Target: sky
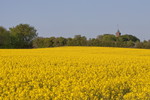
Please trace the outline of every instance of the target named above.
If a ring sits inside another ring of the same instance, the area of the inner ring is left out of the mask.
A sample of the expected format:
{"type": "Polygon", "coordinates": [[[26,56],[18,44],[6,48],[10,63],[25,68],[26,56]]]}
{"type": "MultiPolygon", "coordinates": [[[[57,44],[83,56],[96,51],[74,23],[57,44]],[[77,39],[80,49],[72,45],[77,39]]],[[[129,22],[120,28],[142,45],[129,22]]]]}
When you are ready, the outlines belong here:
{"type": "Polygon", "coordinates": [[[94,38],[99,35],[106,34],[115,34],[119,27],[119,29],[123,36],[123,34],[130,34],[135,36],[142,40],[149,40],[150,38],[150,4],[150,0],[1,0],[0,7],[0,26],[2,26],[8,29],[11,27],[15,27],[16,25],[23,24],[28,24],[34,27],[37,29],[38,35],[44,37],[49,37],[53,36],[58,37],[62,36],[65,37],[72,37],[79,34],[87,37],[88,38],[94,38]]]}

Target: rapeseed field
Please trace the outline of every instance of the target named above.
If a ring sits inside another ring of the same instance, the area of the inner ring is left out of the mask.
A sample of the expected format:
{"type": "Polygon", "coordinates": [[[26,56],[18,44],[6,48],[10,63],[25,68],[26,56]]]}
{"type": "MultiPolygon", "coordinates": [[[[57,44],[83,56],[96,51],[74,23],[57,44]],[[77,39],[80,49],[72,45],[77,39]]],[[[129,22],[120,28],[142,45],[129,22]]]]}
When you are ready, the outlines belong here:
{"type": "Polygon", "coordinates": [[[117,48],[95,47],[58,47],[56,48],[32,49],[0,49],[0,100],[150,100],[150,50],[139,49],[117,48]]]}

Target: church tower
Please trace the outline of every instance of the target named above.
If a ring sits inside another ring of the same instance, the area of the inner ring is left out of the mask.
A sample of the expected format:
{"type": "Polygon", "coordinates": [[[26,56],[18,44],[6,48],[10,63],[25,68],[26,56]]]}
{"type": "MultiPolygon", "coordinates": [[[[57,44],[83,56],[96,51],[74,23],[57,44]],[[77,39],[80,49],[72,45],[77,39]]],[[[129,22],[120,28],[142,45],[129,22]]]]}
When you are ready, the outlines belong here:
{"type": "Polygon", "coordinates": [[[116,33],[116,37],[117,37],[121,36],[121,33],[118,28],[118,31],[116,33]]]}

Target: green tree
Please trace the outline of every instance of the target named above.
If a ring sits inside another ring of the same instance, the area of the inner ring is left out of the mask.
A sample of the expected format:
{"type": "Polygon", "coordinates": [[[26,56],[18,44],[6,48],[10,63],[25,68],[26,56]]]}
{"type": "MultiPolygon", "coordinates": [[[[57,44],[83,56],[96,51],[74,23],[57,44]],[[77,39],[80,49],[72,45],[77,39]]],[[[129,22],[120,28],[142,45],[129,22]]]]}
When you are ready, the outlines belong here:
{"type": "Polygon", "coordinates": [[[118,38],[119,41],[125,42],[129,41],[136,42],[140,41],[138,38],[132,35],[131,35],[125,34],[127,35],[123,35],[119,37],[118,38]]]}
{"type": "Polygon", "coordinates": [[[131,41],[127,41],[126,43],[126,47],[134,47],[135,45],[135,43],[134,42],[130,40],[131,41]]]}
{"type": "Polygon", "coordinates": [[[33,47],[36,48],[43,48],[50,47],[50,38],[45,38],[39,37],[35,39],[34,39],[32,43],[33,47]]]}
{"type": "Polygon", "coordinates": [[[102,46],[102,42],[98,39],[92,38],[91,40],[91,37],[88,41],[88,46],[102,46]]]}
{"type": "Polygon", "coordinates": [[[136,42],[135,45],[136,48],[143,48],[143,43],[141,42],[136,42]]]}
{"type": "Polygon", "coordinates": [[[56,38],[54,37],[50,37],[49,40],[49,47],[54,47],[54,42],[56,38]]]}
{"type": "Polygon", "coordinates": [[[75,35],[73,40],[76,47],[77,46],[86,46],[87,44],[87,40],[85,36],[77,35],[75,35]]]}
{"type": "Polygon", "coordinates": [[[108,46],[112,47],[115,46],[116,42],[115,44],[116,40],[116,36],[112,34],[106,34],[102,35],[98,35],[96,39],[100,41],[99,44],[99,46],[105,46],[110,47],[108,46]]]}
{"type": "Polygon", "coordinates": [[[6,28],[5,30],[5,28],[1,26],[0,29],[0,48],[10,48],[10,35],[9,30],[8,32],[6,28]]]}
{"type": "Polygon", "coordinates": [[[98,39],[104,42],[104,41],[108,42],[109,41],[116,41],[116,39],[115,35],[111,34],[103,34],[105,35],[101,35],[97,36],[97,40],[98,39]]]}
{"type": "Polygon", "coordinates": [[[69,46],[74,46],[74,43],[73,38],[67,38],[67,40],[66,45],[69,46]]]}
{"type": "Polygon", "coordinates": [[[31,45],[33,39],[37,36],[36,29],[33,27],[27,24],[20,24],[15,27],[11,28],[10,27],[10,32],[12,36],[12,41],[11,41],[15,48],[27,48],[31,47],[32,43],[31,45]]]}
{"type": "Polygon", "coordinates": [[[143,44],[143,48],[150,49],[150,41],[146,41],[146,40],[142,42],[143,44]]]}
{"type": "Polygon", "coordinates": [[[61,46],[65,46],[67,42],[67,40],[63,37],[59,37],[54,39],[54,44],[52,45],[56,47],[61,46]]]}

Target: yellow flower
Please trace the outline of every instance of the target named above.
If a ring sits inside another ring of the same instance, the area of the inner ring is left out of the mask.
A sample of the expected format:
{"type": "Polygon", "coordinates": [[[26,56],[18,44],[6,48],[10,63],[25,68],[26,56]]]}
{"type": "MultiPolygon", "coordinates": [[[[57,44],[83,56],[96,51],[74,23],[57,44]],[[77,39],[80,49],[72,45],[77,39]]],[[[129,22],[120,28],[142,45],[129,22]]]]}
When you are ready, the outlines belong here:
{"type": "Polygon", "coordinates": [[[149,100],[150,98],[150,50],[138,49],[117,48],[95,47],[61,47],[59,48],[33,49],[0,49],[0,100],[4,99],[35,100],[35,99],[42,100],[46,100],[50,99],[59,100],[70,100],[68,99],[83,100],[89,99],[94,100],[104,100],[115,99],[119,100],[124,99],[128,100],[133,99],[138,99],[149,100]]]}

